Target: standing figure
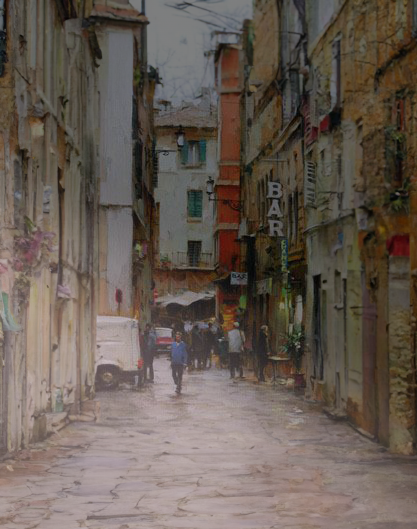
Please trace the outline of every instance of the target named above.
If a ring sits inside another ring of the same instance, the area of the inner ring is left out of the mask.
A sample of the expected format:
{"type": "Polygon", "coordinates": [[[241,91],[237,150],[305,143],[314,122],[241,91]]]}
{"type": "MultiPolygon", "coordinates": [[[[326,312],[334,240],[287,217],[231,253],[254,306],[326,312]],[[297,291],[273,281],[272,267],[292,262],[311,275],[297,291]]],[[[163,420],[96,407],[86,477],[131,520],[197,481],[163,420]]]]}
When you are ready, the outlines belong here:
{"type": "Polygon", "coordinates": [[[186,345],[182,340],[181,333],[177,332],[175,336],[175,340],[172,344],[171,349],[171,363],[172,375],[174,382],[176,386],[176,392],[177,394],[181,393],[183,373],[184,369],[187,365],[187,349],[186,345]]]}
{"type": "Polygon", "coordinates": [[[204,368],[211,367],[211,356],[212,350],[214,346],[215,336],[213,327],[211,322],[208,324],[208,328],[204,332],[203,339],[204,337],[203,366],[204,368]]]}
{"type": "Polygon", "coordinates": [[[154,374],[153,363],[156,346],[156,334],[149,323],[146,326],[144,334],[144,352],[143,356],[144,364],[144,377],[145,381],[149,381],[150,383],[154,383],[154,374]],[[149,372],[149,379],[148,376],[148,370],[149,372]]]}
{"type": "Polygon", "coordinates": [[[258,371],[258,382],[265,382],[264,370],[267,365],[268,361],[268,356],[270,355],[269,330],[267,325],[262,325],[259,332],[257,347],[258,371]]]}
{"type": "Polygon", "coordinates": [[[237,372],[239,369],[240,378],[243,378],[242,355],[244,348],[245,337],[243,332],[239,328],[239,323],[234,321],[234,329],[228,331],[229,355],[229,361],[230,377],[232,380],[235,376],[235,371],[237,372]]]}
{"type": "Polygon", "coordinates": [[[202,369],[203,363],[203,350],[204,352],[203,336],[201,330],[196,323],[193,328],[191,338],[192,338],[193,360],[193,368],[195,360],[197,365],[196,364],[197,369],[202,369]]]}

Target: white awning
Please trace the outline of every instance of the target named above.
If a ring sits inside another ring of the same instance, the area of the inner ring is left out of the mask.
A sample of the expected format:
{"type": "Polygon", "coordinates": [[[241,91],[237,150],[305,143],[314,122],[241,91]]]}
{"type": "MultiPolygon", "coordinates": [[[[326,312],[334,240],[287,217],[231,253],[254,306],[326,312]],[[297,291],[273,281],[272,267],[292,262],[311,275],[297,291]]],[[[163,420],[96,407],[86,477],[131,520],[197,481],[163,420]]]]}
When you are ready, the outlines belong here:
{"type": "Polygon", "coordinates": [[[198,301],[202,301],[209,300],[213,299],[215,295],[214,292],[206,292],[198,293],[190,291],[187,291],[177,296],[168,295],[157,299],[157,305],[161,307],[165,307],[171,304],[176,304],[185,307],[190,305],[198,301]]]}

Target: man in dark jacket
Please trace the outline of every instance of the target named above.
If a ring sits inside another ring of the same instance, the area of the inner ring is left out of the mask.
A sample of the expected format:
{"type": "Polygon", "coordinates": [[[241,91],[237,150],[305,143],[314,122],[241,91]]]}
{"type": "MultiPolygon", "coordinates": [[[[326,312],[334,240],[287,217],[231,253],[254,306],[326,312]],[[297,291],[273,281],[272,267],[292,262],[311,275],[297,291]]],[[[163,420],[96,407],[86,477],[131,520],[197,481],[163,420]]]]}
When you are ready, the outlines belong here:
{"type": "Polygon", "coordinates": [[[262,325],[259,333],[257,347],[258,369],[258,382],[265,382],[265,378],[264,371],[267,365],[268,361],[268,356],[270,355],[269,334],[268,325],[262,325]]]}
{"type": "Polygon", "coordinates": [[[183,373],[184,369],[187,365],[187,349],[186,344],[182,341],[181,332],[176,332],[175,340],[172,344],[171,349],[171,366],[173,379],[176,386],[176,392],[177,394],[181,393],[183,373]]]}
{"type": "Polygon", "coordinates": [[[154,375],[153,362],[155,353],[156,345],[156,335],[150,324],[148,323],[145,328],[144,337],[143,344],[144,342],[143,358],[144,362],[144,375],[145,381],[154,382],[154,375]],[[149,372],[149,377],[147,376],[149,372]]]}
{"type": "Polygon", "coordinates": [[[193,352],[193,365],[196,360],[196,365],[197,369],[202,369],[203,365],[203,354],[204,350],[203,337],[202,332],[198,325],[199,324],[195,324],[192,330],[191,337],[192,346],[193,352]]]}
{"type": "Polygon", "coordinates": [[[211,354],[214,346],[215,336],[213,327],[211,322],[210,322],[207,329],[205,329],[204,334],[204,343],[203,364],[203,368],[211,367],[211,354]]]}

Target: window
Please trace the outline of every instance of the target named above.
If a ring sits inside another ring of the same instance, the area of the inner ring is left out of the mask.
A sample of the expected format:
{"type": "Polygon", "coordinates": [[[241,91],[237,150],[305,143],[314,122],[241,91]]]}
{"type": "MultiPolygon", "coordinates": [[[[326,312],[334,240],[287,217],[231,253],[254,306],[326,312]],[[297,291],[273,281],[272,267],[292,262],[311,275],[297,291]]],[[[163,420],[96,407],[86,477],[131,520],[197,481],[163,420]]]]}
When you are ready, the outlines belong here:
{"type": "Polygon", "coordinates": [[[203,197],[203,192],[199,190],[189,190],[188,193],[188,217],[196,219],[196,218],[201,219],[202,215],[203,197]]]}
{"type": "Polygon", "coordinates": [[[341,43],[340,39],[336,39],[332,45],[332,63],[331,86],[331,111],[340,110],[341,106],[341,43]]]}
{"type": "Polygon", "coordinates": [[[202,242],[200,241],[188,241],[188,251],[187,249],[188,265],[191,267],[197,267],[199,264],[200,259],[202,242]]]}
{"type": "Polygon", "coordinates": [[[401,186],[403,182],[404,174],[404,162],[406,154],[405,135],[405,99],[402,97],[397,97],[393,109],[393,122],[395,131],[391,134],[395,161],[394,162],[395,166],[394,173],[394,185],[401,186]]]}
{"type": "Polygon", "coordinates": [[[142,190],[143,168],[143,145],[138,139],[134,143],[133,153],[134,161],[134,177],[135,195],[135,199],[139,199],[142,198],[142,190]]]}
{"type": "Polygon", "coordinates": [[[183,165],[194,165],[192,166],[203,164],[206,162],[206,142],[204,139],[199,141],[185,141],[181,151],[181,161],[183,165]]]}

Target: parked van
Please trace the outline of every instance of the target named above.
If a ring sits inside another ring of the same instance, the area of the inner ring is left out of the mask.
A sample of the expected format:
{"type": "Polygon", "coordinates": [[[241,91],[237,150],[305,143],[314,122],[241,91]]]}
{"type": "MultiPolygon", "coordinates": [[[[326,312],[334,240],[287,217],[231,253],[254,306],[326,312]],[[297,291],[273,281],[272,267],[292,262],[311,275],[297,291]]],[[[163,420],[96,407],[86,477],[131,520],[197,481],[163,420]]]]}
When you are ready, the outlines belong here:
{"type": "Polygon", "coordinates": [[[97,323],[96,376],[96,383],[99,388],[114,389],[123,381],[139,385],[143,383],[143,362],[141,354],[139,336],[139,328],[137,320],[129,318],[109,316],[97,316],[97,323]]]}

